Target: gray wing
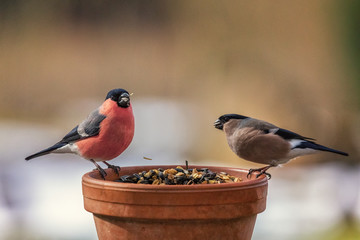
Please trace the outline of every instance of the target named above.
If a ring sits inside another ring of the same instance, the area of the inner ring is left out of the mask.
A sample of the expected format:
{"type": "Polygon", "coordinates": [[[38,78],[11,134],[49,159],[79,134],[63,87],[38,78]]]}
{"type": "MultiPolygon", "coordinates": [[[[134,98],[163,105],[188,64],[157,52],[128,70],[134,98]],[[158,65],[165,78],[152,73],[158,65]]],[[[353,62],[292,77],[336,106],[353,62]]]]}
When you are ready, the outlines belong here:
{"type": "Polygon", "coordinates": [[[100,124],[106,117],[106,116],[99,113],[99,109],[97,109],[90,113],[90,114],[84,121],[70,131],[60,142],[63,143],[67,143],[77,141],[86,138],[98,135],[100,131],[100,124]]]}
{"type": "Polygon", "coordinates": [[[248,127],[253,127],[256,129],[263,131],[265,134],[272,133],[281,137],[286,140],[294,139],[309,140],[315,140],[315,139],[303,136],[294,132],[281,128],[278,127],[272,124],[265,121],[254,119],[251,119],[247,120],[243,120],[245,126],[248,127]]]}

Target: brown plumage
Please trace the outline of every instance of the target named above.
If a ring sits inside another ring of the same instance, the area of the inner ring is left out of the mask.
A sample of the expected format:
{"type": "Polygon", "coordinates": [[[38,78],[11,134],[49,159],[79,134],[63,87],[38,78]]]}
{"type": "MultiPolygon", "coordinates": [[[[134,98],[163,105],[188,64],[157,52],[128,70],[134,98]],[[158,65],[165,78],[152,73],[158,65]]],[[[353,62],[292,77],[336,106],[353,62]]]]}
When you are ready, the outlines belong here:
{"type": "Polygon", "coordinates": [[[349,154],[314,143],[312,138],[305,137],[285,129],[282,129],[270,123],[241,115],[233,114],[227,114],[221,116],[215,121],[214,126],[219,129],[224,131],[226,135],[228,143],[232,151],[245,160],[269,165],[265,167],[257,169],[250,169],[248,176],[253,172],[258,172],[257,177],[263,174],[267,175],[270,179],[271,175],[266,172],[269,168],[288,162],[289,160],[298,156],[314,153],[317,151],[327,151],[347,156],[349,154]]]}

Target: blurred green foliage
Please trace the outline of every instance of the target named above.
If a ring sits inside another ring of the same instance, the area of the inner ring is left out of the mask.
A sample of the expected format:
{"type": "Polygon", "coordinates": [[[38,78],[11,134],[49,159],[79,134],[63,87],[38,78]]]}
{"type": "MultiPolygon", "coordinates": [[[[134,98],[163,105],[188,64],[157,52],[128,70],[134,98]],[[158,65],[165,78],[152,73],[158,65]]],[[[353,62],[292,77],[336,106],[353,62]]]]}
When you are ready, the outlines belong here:
{"type": "Polygon", "coordinates": [[[343,39],[345,47],[345,51],[349,58],[347,62],[350,66],[350,78],[353,83],[356,94],[357,102],[358,107],[360,108],[360,29],[360,1],[344,0],[346,1],[337,1],[339,15],[342,17],[339,17],[343,31],[343,39]]]}
{"type": "Polygon", "coordinates": [[[347,222],[343,222],[341,223],[336,225],[332,228],[324,232],[320,233],[316,233],[310,236],[301,239],[304,240],[355,240],[360,239],[360,234],[359,223],[357,222],[352,223],[354,224],[348,224],[347,222]]]}

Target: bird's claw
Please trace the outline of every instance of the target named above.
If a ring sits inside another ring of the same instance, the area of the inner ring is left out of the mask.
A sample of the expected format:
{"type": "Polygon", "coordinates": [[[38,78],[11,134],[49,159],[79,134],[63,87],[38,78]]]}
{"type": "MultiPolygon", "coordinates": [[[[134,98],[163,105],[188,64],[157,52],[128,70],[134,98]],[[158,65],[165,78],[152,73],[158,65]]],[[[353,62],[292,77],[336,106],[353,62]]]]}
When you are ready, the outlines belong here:
{"type": "Polygon", "coordinates": [[[251,175],[254,171],[254,169],[250,169],[247,175],[248,180],[251,176],[251,175]]]}
{"type": "Polygon", "coordinates": [[[110,165],[107,167],[113,169],[114,173],[115,172],[118,176],[121,169],[119,166],[111,165],[110,165]]]}
{"type": "Polygon", "coordinates": [[[104,181],[105,179],[105,178],[107,175],[106,171],[103,169],[102,168],[98,168],[98,170],[100,174],[103,179],[104,181]]]}
{"type": "Polygon", "coordinates": [[[262,175],[266,175],[268,179],[269,180],[270,180],[272,176],[270,175],[272,174],[270,174],[265,171],[261,171],[260,173],[256,175],[256,179],[257,178],[262,175]]]}
{"type": "Polygon", "coordinates": [[[113,169],[114,173],[115,172],[118,176],[121,169],[119,166],[112,165],[104,161],[102,162],[105,163],[108,167],[109,168],[113,169]]]}
{"type": "Polygon", "coordinates": [[[270,174],[266,172],[269,169],[266,167],[264,168],[254,169],[250,169],[247,175],[248,180],[250,178],[252,173],[255,172],[260,172],[254,176],[257,178],[260,177],[262,175],[266,175],[269,181],[271,178],[271,174],[270,174]]]}

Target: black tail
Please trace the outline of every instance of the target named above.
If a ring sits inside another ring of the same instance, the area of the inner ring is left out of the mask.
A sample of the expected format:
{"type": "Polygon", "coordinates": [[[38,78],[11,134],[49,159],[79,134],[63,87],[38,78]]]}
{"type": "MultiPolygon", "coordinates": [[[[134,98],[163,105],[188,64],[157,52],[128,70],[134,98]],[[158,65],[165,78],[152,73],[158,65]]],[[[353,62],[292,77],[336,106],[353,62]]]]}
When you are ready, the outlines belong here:
{"type": "Polygon", "coordinates": [[[57,149],[66,145],[66,143],[56,143],[56,144],[50,147],[39,152],[29,156],[24,159],[26,160],[30,160],[34,158],[48,154],[52,152],[57,149]]]}
{"type": "Polygon", "coordinates": [[[334,153],[339,154],[344,156],[348,156],[350,154],[341,151],[329,148],[318,144],[311,141],[306,141],[302,142],[297,146],[294,148],[308,148],[321,151],[325,151],[334,153]]]}

